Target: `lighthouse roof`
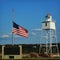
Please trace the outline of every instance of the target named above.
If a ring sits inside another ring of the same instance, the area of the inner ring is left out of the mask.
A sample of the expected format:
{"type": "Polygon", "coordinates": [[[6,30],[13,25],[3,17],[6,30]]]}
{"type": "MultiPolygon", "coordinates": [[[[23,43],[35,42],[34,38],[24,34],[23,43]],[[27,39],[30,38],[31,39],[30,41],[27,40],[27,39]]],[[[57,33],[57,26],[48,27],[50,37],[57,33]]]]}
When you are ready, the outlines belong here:
{"type": "Polygon", "coordinates": [[[49,13],[45,16],[45,20],[48,21],[52,21],[52,17],[49,13]]]}

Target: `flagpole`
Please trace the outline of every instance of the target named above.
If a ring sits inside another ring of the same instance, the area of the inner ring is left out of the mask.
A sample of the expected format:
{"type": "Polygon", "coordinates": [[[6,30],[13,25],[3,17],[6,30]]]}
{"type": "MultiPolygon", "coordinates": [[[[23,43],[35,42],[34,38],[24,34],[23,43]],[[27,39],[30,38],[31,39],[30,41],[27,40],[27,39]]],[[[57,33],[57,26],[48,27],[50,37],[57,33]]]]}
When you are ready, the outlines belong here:
{"type": "MultiPolygon", "coordinates": [[[[12,29],[13,31],[13,27],[14,15],[14,9],[12,9],[12,29]]],[[[12,45],[14,45],[14,36],[12,32],[12,45]]]]}

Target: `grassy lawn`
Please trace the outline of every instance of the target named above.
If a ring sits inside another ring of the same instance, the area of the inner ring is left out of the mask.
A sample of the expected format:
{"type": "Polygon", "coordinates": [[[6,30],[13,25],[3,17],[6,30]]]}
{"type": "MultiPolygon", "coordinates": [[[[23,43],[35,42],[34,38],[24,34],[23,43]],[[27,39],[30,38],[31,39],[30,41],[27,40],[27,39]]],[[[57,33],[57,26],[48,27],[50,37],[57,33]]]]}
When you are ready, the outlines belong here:
{"type": "MultiPolygon", "coordinates": [[[[48,58],[42,57],[44,58],[28,58],[16,59],[19,60],[60,60],[60,58],[48,58]]],[[[2,59],[5,60],[7,59],[2,59]]],[[[1,58],[0,60],[2,60],[1,58]]],[[[13,60],[14,60],[14,59],[13,58],[13,60]]]]}
{"type": "Polygon", "coordinates": [[[31,57],[30,55],[30,57],[28,56],[29,54],[26,55],[25,53],[26,56],[21,59],[24,60],[60,60],[60,57],[48,57],[38,56],[34,57],[36,56],[31,57]]]}
{"type": "Polygon", "coordinates": [[[24,60],[60,60],[60,58],[24,58],[26,59],[21,59],[24,60]]]}

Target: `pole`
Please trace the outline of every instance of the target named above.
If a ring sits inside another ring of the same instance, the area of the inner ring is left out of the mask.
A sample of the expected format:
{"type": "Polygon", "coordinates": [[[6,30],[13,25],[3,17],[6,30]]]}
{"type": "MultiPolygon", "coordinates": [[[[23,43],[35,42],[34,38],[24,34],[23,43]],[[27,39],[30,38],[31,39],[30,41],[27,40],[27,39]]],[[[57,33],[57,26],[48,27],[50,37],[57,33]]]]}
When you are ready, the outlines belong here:
{"type": "Polygon", "coordinates": [[[41,52],[41,50],[42,46],[41,48],[42,44],[41,42],[42,38],[42,28],[41,31],[41,36],[40,40],[39,51],[39,55],[41,52]]]}
{"type": "MultiPolygon", "coordinates": [[[[13,31],[13,27],[14,15],[14,9],[12,9],[12,29],[13,31]]],[[[12,32],[12,45],[14,45],[14,37],[12,32]]]]}
{"type": "Polygon", "coordinates": [[[59,50],[58,45],[57,38],[56,34],[57,36],[56,30],[54,30],[55,34],[56,41],[57,53],[59,57],[59,50]]]}
{"type": "Polygon", "coordinates": [[[52,31],[50,29],[50,54],[52,54],[52,36],[51,35],[52,31]]]}
{"type": "Polygon", "coordinates": [[[46,54],[48,54],[48,31],[46,31],[46,54]]]}

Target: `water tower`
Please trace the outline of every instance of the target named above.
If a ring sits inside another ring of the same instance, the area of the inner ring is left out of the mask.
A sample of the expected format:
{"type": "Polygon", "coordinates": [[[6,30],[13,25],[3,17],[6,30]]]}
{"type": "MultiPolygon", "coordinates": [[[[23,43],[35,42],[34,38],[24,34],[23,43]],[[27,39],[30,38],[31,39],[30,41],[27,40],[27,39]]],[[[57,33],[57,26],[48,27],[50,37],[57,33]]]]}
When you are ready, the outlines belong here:
{"type": "Polygon", "coordinates": [[[40,53],[42,52],[48,54],[52,53],[60,55],[59,54],[58,46],[57,42],[56,29],[55,22],[53,20],[51,15],[49,14],[48,13],[46,17],[45,15],[45,19],[42,23],[41,38],[40,43],[40,51],[39,49],[40,53]],[[42,44],[41,45],[41,43],[42,43],[42,44]],[[45,49],[44,50],[44,48],[45,48],[45,49]]]}

